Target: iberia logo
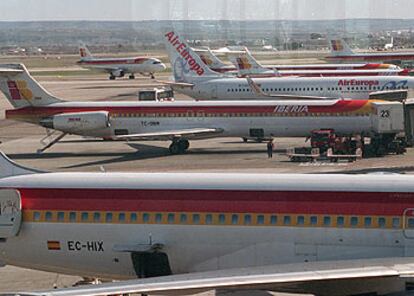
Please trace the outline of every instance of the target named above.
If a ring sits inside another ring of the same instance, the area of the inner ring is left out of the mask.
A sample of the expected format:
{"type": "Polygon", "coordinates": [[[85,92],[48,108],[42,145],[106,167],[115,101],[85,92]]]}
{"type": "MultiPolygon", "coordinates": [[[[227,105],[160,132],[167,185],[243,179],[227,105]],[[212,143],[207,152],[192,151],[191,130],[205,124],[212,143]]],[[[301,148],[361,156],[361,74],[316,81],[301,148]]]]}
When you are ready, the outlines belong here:
{"type": "Polygon", "coordinates": [[[331,40],[331,44],[334,51],[342,51],[344,48],[342,44],[341,40],[331,40]]]}
{"type": "Polygon", "coordinates": [[[200,76],[204,74],[204,70],[201,66],[192,56],[187,48],[187,45],[183,42],[180,41],[178,36],[172,31],[164,35],[168,39],[168,41],[175,49],[180,55],[187,63],[190,69],[200,76]]]}
{"type": "Polygon", "coordinates": [[[208,56],[204,54],[200,54],[200,57],[201,59],[206,65],[211,66],[213,64],[213,60],[208,56]]]}
{"type": "Polygon", "coordinates": [[[252,67],[252,66],[249,62],[246,56],[241,56],[236,59],[239,67],[239,69],[244,70],[251,69],[252,67]]]}
{"type": "Polygon", "coordinates": [[[14,100],[19,100],[23,99],[30,100],[33,98],[33,94],[31,90],[27,87],[27,82],[22,80],[19,80],[15,81],[7,81],[7,83],[11,97],[14,100]]]}
{"type": "Polygon", "coordinates": [[[86,57],[87,56],[84,48],[81,48],[79,49],[80,53],[81,58],[82,57],[86,57]]]}

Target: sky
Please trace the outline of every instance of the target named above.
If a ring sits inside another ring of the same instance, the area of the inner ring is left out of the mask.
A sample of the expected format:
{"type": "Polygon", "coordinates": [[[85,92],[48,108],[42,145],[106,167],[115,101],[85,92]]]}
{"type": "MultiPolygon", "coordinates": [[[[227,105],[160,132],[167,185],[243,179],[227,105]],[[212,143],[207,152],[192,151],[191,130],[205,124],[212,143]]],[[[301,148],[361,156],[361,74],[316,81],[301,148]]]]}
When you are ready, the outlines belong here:
{"type": "Polygon", "coordinates": [[[414,0],[0,0],[0,21],[26,21],[69,20],[103,20],[126,21],[153,20],[200,20],[204,19],[213,20],[227,19],[234,20],[306,20],[358,18],[397,18],[410,19],[414,18],[411,8],[414,0]]]}

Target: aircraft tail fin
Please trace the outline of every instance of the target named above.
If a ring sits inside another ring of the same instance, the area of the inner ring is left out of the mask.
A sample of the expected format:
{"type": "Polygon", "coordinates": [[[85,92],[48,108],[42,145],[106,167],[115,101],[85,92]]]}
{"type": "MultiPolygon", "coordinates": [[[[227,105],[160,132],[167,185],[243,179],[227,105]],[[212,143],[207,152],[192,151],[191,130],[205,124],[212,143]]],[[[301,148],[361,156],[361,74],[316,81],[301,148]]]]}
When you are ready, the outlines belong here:
{"type": "Polygon", "coordinates": [[[176,82],[181,82],[190,83],[195,80],[199,78],[203,78],[210,79],[215,78],[223,76],[222,75],[210,69],[202,60],[180,36],[173,31],[169,31],[164,35],[164,39],[166,47],[169,57],[171,65],[174,78],[176,82]]]}
{"type": "Polygon", "coordinates": [[[0,90],[6,97],[11,104],[16,108],[32,106],[42,106],[54,103],[61,102],[63,101],[55,97],[48,92],[31,76],[26,67],[22,64],[0,64],[0,90]]]}
{"type": "Polygon", "coordinates": [[[43,171],[25,167],[18,164],[9,158],[1,151],[0,152],[0,178],[3,178],[13,176],[29,174],[44,173],[47,171],[43,171]]]}
{"type": "Polygon", "coordinates": [[[205,64],[211,68],[221,68],[227,66],[224,62],[219,59],[211,50],[211,49],[207,47],[205,50],[201,49],[201,50],[196,49],[195,51],[199,56],[205,64]]]}
{"type": "Polygon", "coordinates": [[[93,58],[93,56],[89,50],[85,43],[81,42],[80,41],[79,48],[79,52],[81,60],[84,60],[93,58]]]}
{"type": "Polygon", "coordinates": [[[354,53],[347,43],[342,39],[338,38],[331,38],[329,43],[331,51],[331,56],[353,55],[354,53]]]}
{"type": "Polygon", "coordinates": [[[235,65],[238,70],[240,74],[244,75],[253,74],[257,74],[274,73],[278,70],[270,70],[264,67],[255,59],[246,47],[243,51],[234,51],[228,53],[229,60],[235,65]]]}

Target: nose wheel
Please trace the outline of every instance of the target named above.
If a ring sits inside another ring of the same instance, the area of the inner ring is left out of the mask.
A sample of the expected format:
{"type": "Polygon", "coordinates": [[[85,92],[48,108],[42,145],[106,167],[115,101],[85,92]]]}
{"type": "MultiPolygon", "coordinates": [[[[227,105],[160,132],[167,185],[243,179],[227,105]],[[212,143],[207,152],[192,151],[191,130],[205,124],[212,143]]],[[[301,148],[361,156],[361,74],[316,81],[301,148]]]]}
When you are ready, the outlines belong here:
{"type": "Polygon", "coordinates": [[[185,153],[185,151],[189,148],[190,144],[188,140],[184,139],[179,139],[177,140],[173,140],[173,141],[169,147],[169,150],[171,154],[180,154],[185,153]]]}

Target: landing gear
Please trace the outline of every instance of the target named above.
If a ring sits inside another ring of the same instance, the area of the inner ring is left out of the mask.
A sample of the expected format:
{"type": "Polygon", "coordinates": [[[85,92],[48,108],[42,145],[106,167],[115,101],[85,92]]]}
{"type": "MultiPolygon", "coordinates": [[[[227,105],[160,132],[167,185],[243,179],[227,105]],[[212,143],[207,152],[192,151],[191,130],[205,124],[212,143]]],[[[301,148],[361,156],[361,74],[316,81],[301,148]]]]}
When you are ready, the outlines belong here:
{"type": "Polygon", "coordinates": [[[115,76],[111,74],[109,77],[110,80],[114,80],[117,78],[115,76]]]}
{"type": "Polygon", "coordinates": [[[36,153],[40,154],[57,143],[64,137],[68,134],[63,132],[61,134],[57,136],[53,139],[53,135],[58,131],[55,130],[51,131],[48,129],[46,129],[46,136],[40,140],[41,144],[44,146],[36,151],[38,152],[36,153]]]}
{"type": "Polygon", "coordinates": [[[190,144],[188,140],[184,139],[176,139],[178,140],[173,140],[173,141],[169,147],[169,150],[171,154],[181,154],[183,153],[189,148],[190,144]]]}
{"type": "Polygon", "coordinates": [[[151,79],[155,79],[155,77],[153,73],[149,73],[151,78],[151,79]]]}
{"type": "Polygon", "coordinates": [[[135,79],[135,75],[134,74],[130,74],[132,75],[129,75],[129,79],[135,79]]]}

